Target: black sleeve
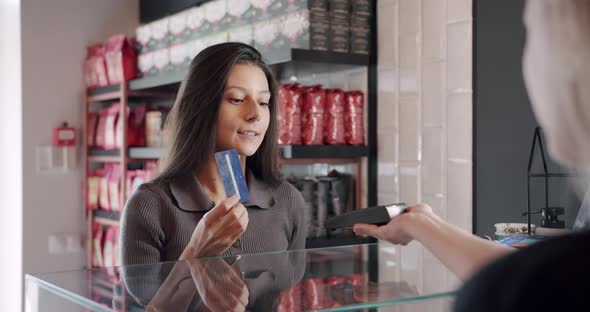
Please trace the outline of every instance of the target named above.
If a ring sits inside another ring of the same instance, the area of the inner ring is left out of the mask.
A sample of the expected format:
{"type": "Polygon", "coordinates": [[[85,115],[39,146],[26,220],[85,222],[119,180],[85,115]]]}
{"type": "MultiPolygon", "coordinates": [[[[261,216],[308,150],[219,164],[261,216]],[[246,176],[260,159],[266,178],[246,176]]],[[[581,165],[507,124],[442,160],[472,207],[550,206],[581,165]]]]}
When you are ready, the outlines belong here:
{"type": "Polygon", "coordinates": [[[552,239],[532,245],[500,259],[486,267],[466,282],[458,292],[454,307],[455,312],[479,311],[590,311],[590,301],[587,297],[587,285],[590,281],[590,232],[586,232],[552,239]]]}

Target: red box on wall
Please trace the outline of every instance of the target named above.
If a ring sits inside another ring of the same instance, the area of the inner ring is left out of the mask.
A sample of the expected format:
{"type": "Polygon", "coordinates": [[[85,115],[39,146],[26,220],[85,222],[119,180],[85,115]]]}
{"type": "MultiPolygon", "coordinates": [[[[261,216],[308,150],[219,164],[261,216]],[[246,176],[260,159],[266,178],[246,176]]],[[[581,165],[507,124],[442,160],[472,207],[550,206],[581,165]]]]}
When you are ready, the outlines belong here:
{"type": "Polygon", "coordinates": [[[68,126],[67,122],[64,122],[61,127],[54,128],[53,137],[53,145],[61,147],[66,146],[74,146],[76,143],[75,128],[68,126]]]}

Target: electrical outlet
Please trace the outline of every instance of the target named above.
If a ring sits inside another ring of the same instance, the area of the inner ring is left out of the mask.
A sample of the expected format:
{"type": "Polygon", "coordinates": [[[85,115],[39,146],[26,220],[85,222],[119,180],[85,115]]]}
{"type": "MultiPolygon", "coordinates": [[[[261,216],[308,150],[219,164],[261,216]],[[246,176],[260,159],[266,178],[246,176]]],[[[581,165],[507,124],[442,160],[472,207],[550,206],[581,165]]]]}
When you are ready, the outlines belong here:
{"type": "Polygon", "coordinates": [[[83,244],[84,240],[82,235],[78,233],[56,233],[49,236],[48,241],[48,250],[50,254],[70,254],[83,252],[84,249],[83,244]]]}

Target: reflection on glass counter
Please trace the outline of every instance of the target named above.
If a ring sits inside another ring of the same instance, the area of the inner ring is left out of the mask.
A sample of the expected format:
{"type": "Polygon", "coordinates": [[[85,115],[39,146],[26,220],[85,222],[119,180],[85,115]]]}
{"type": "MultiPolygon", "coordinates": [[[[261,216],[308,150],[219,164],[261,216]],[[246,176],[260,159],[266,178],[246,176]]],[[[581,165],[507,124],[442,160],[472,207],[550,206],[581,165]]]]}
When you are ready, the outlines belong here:
{"type": "MultiPolygon", "coordinates": [[[[448,311],[454,289],[444,285],[426,285],[419,275],[404,273],[406,269],[395,252],[391,252],[392,246],[387,244],[367,244],[361,245],[224,257],[140,265],[30,275],[26,275],[26,311],[230,311],[307,311],[311,310],[342,311],[360,310],[379,307],[381,311],[397,311],[406,307],[426,308],[430,311],[448,311]],[[380,263],[387,263],[388,270],[380,263]]],[[[417,264],[409,264],[407,269],[415,272],[417,264]]]]}

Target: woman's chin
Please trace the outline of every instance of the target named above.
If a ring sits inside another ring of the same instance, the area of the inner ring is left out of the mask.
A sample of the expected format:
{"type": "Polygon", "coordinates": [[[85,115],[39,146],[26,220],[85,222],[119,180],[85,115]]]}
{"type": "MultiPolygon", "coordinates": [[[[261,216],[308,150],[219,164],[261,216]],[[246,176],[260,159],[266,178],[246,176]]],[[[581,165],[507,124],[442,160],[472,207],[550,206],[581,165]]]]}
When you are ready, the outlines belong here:
{"type": "Polygon", "coordinates": [[[253,147],[248,147],[241,146],[233,148],[238,152],[238,154],[242,156],[249,157],[255,154],[257,150],[257,148],[253,147]]]}

